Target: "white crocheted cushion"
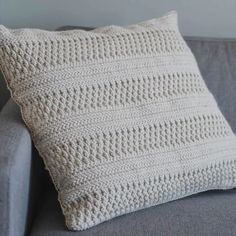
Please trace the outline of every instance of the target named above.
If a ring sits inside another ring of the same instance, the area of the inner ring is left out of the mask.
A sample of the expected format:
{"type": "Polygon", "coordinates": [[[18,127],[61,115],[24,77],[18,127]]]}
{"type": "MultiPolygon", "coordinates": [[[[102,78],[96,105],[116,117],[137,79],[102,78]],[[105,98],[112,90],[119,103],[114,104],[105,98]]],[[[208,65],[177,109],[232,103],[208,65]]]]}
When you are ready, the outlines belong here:
{"type": "Polygon", "coordinates": [[[236,186],[236,139],[231,129],[219,110],[215,101],[204,83],[193,55],[178,31],[176,13],[172,12],[164,17],[125,27],[109,26],[87,32],[80,30],[61,32],[51,32],[33,29],[24,29],[10,30],[0,26],[0,64],[13,98],[21,108],[23,119],[31,132],[34,143],[43,158],[58,191],[60,203],[69,229],[83,230],[120,215],[210,189],[228,189],[236,186]]]}

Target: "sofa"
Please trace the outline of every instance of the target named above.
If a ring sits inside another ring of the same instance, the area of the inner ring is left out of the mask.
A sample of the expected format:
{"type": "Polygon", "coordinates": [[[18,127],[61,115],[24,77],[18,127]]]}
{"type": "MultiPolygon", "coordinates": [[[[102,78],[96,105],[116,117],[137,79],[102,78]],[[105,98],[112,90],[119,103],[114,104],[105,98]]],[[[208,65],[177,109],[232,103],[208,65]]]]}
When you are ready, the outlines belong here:
{"type": "MultiPolygon", "coordinates": [[[[183,236],[196,235],[236,235],[236,190],[209,191],[125,215],[116,218],[84,231],[73,232],[66,229],[63,216],[57,198],[57,194],[44,167],[43,162],[32,143],[29,132],[22,121],[19,110],[15,103],[10,99],[3,108],[0,114],[0,236],[20,236],[24,235],[41,236],[120,236],[164,235],[179,235],[183,236]]],[[[206,83],[208,87],[215,97],[221,110],[230,124],[234,132],[236,132],[236,40],[186,37],[186,41],[195,55],[206,83]]]]}

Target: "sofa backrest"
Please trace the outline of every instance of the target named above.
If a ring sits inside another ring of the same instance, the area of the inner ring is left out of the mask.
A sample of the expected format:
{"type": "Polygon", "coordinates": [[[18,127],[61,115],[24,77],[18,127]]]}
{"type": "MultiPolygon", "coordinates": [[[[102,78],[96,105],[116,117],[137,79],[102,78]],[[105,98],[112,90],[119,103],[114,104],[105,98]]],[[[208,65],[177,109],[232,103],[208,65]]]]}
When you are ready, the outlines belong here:
{"type": "MultiPolygon", "coordinates": [[[[236,40],[222,39],[209,39],[205,38],[185,37],[186,41],[194,54],[196,58],[200,68],[200,70],[207,85],[209,89],[215,97],[218,103],[221,110],[230,124],[234,132],[236,133],[236,40]]],[[[9,97],[5,84],[1,75],[0,76],[0,111],[3,104],[4,104],[9,97]]],[[[82,27],[67,26],[59,28],[59,30],[78,29],[83,29],[88,30],[92,28],[82,27]]]]}
{"type": "Polygon", "coordinates": [[[212,93],[217,101],[220,108],[223,113],[233,129],[234,133],[236,133],[236,40],[218,39],[195,38],[191,38],[185,37],[188,44],[195,56],[199,66],[204,79],[209,89],[212,93]]]}

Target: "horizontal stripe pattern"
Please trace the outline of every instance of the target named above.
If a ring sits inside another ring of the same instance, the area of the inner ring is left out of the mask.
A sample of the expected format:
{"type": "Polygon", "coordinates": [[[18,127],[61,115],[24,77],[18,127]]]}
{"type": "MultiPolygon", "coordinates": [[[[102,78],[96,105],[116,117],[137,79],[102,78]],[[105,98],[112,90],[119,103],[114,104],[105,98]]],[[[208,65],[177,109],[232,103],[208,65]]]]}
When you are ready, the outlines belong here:
{"type": "Polygon", "coordinates": [[[202,191],[231,188],[236,186],[236,139],[230,127],[220,111],[212,95],[208,90],[199,70],[195,59],[178,31],[176,14],[172,13],[159,19],[155,19],[126,27],[111,26],[97,29],[89,32],[82,31],[54,32],[30,29],[9,30],[0,25],[0,65],[14,100],[20,105],[23,118],[31,132],[33,140],[48,169],[59,195],[59,200],[69,229],[78,230],[86,229],[116,216],[193,194],[202,191]]]}

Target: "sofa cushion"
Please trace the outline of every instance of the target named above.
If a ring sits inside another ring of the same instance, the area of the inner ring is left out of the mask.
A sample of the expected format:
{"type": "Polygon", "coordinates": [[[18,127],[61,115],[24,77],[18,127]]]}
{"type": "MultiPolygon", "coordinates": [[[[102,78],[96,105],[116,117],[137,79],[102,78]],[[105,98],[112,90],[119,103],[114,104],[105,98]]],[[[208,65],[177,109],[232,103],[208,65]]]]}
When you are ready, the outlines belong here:
{"type": "Polygon", "coordinates": [[[183,236],[216,235],[223,235],[225,236],[234,235],[236,231],[236,190],[228,190],[226,191],[211,191],[195,195],[161,205],[156,206],[143,210],[115,218],[85,231],[73,232],[66,229],[57,199],[56,192],[54,191],[47,194],[39,211],[33,223],[31,234],[31,236],[116,236],[142,236],[146,235],[151,236],[174,236],[179,235],[183,236]]]}
{"type": "Polygon", "coordinates": [[[59,198],[68,227],[75,230],[82,230],[117,216],[176,199],[195,193],[212,189],[225,189],[235,187],[236,181],[236,137],[219,110],[215,101],[205,85],[192,54],[182,38],[178,30],[176,15],[172,13],[164,17],[125,27],[109,26],[88,32],[84,31],[52,32],[25,29],[11,30],[1,27],[1,65],[13,97],[21,107],[24,119],[31,131],[33,139],[49,170],[59,194],[59,198]]]}

